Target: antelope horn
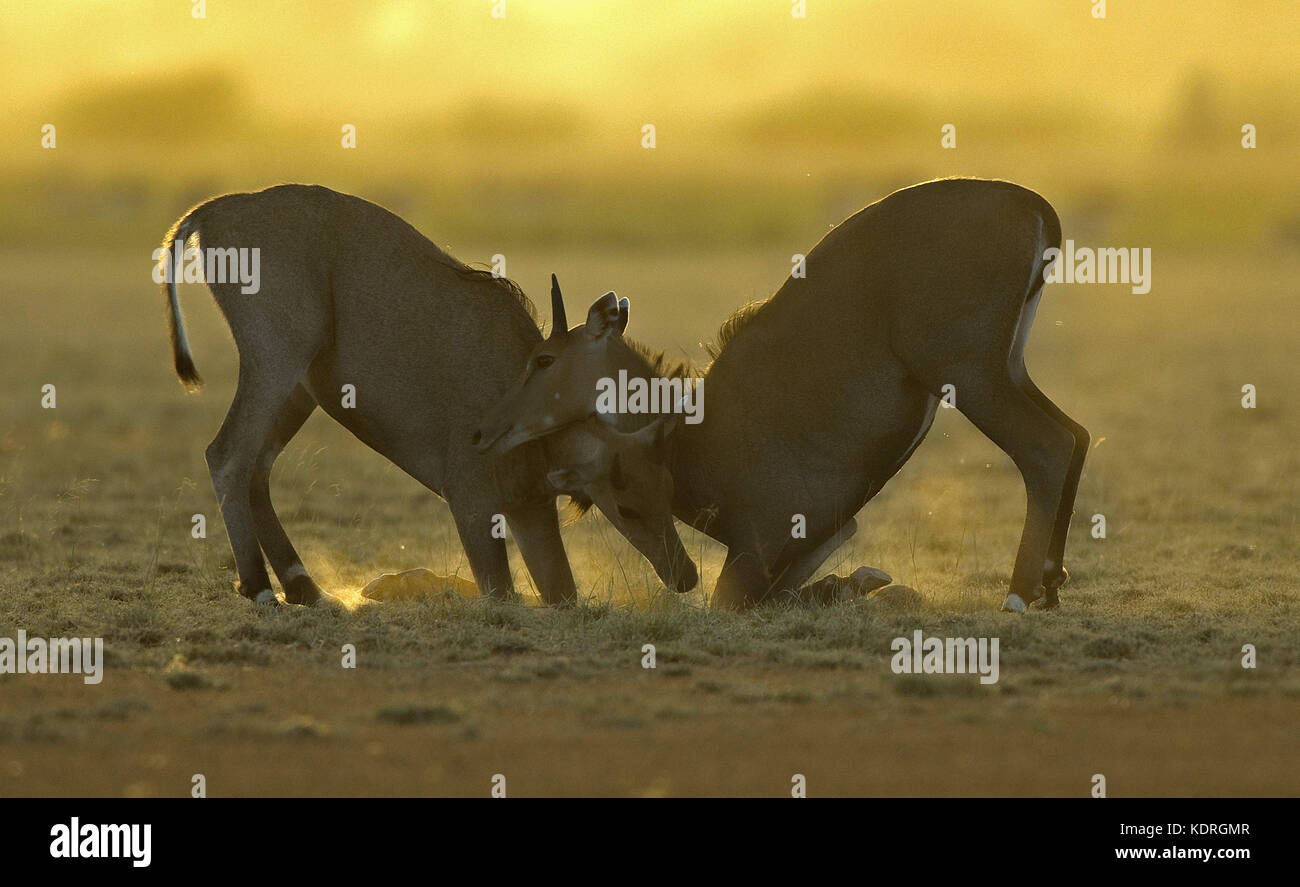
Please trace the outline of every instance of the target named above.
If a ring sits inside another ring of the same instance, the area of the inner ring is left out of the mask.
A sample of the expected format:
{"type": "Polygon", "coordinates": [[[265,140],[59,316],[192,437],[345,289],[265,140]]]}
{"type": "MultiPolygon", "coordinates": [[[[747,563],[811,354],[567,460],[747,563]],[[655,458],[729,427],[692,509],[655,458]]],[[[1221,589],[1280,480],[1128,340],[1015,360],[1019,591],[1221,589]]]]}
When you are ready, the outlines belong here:
{"type": "Polygon", "coordinates": [[[567,333],[568,327],[563,299],[556,275],[552,274],[551,281],[552,325],[552,335],[559,333],[567,333]]]}

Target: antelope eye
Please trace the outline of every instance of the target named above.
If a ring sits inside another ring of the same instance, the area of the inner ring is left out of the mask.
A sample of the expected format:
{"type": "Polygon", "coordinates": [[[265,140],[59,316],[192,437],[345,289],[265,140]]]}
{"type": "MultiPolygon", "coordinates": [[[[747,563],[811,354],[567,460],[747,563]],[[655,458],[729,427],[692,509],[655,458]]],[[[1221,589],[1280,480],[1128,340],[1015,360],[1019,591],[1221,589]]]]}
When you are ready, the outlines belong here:
{"type": "Polygon", "coordinates": [[[535,365],[539,368],[546,368],[552,365],[555,359],[554,356],[548,354],[544,354],[538,356],[535,360],[535,365]]]}
{"type": "Polygon", "coordinates": [[[621,505],[620,504],[617,508],[619,515],[625,519],[630,520],[638,520],[642,517],[641,513],[631,508],[621,505]]]}

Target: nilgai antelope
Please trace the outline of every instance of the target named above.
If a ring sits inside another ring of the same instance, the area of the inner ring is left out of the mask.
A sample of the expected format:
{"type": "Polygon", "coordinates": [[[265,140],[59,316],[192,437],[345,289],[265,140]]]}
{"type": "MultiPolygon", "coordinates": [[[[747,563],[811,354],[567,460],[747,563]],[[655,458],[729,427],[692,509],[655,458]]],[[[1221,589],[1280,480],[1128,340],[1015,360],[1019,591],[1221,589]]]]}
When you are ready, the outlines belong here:
{"type": "MultiPolygon", "coordinates": [[[[239,353],[238,388],[228,414],[205,454],[235,559],[241,593],[260,603],[277,604],[262,555],[269,559],[290,604],[312,604],[322,598],[272,509],[268,481],[275,458],[318,406],[365,443],[446,500],[481,594],[507,597],[514,589],[498,515],[504,516],[545,603],[564,603],[575,598],[575,585],[561,540],[554,500],[558,490],[547,483],[547,468],[563,479],[572,463],[608,466],[618,458],[636,461],[646,435],[625,435],[600,427],[575,427],[538,444],[488,458],[476,452],[470,438],[485,409],[508,391],[523,361],[542,338],[526,296],[511,281],[462,265],[394,214],[372,203],[318,186],[282,185],[259,192],[218,196],[192,209],[165,234],[161,256],[168,262],[194,237],[199,251],[259,248],[260,291],[243,293],[240,281],[207,283],[230,328],[239,353]]],[[[697,577],[670,519],[647,525],[624,517],[619,529],[633,541],[653,539],[641,548],[669,585],[692,587],[697,577]]],[[[175,369],[191,390],[201,384],[185,337],[173,272],[165,282],[175,369]]],[[[605,501],[612,490],[607,479],[584,496],[605,501]]],[[[662,508],[654,496],[640,508],[651,514],[662,508]]],[[[622,487],[620,495],[636,498],[638,490],[622,487]]]]}
{"type": "MultiPolygon", "coordinates": [[[[943,386],[955,386],[955,405],[1017,464],[1027,490],[1027,515],[1004,609],[1021,613],[1034,600],[1055,607],[1058,589],[1067,579],[1062,555],[1089,440],[1086,430],[1067,416],[1030,381],[1022,354],[1044,283],[1045,251],[1061,244],[1059,219],[1044,197],[1002,181],[955,179],[929,182],[895,192],[857,213],[829,232],[806,258],[806,277],[788,279],[770,300],[743,308],[723,326],[705,381],[708,407],[701,423],[677,425],[664,458],[674,480],[673,514],[729,547],[713,600],[726,608],[751,605],[779,589],[798,589],[856,528],[853,517],[904,464],[930,429],[943,386]],[[806,520],[806,538],[791,538],[794,515],[806,520]]],[[[626,370],[631,378],[663,375],[663,364],[621,337],[627,310],[611,293],[592,305],[586,324],[566,331],[562,303],[556,302],[553,334],[534,346],[525,375],[487,415],[477,434],[481,451],[505,452],[595,413],[598,381],[626,370]]],[[[654,467],[627,463],[624,474],[654,467]]]]}

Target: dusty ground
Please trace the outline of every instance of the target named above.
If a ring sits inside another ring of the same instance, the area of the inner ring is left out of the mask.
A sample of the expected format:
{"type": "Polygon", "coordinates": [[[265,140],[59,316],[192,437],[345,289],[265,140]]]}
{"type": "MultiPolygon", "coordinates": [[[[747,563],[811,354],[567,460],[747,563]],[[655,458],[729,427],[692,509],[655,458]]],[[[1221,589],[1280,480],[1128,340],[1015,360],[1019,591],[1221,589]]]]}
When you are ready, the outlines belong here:
{"type": "Polygon", "coordinates": [[[494,775],[504,774],[510,796],[785,795],[796,772],[806,776],[810,796],[867,795],[1085,796],[1094,773],[1105,773],[1110,797],[1300,794],[1295,755],[1295,699],[1227,698],[1189,704],[1149,703],[1124,697],[1056,699],[997,692],[923,698],[882,694],[857,675],[825,672],[815,676],[774,666],[692,666],[645,674],[632,656],[627,667],[592,669],[526,654],[511,665],[522,678],[482,665],[447,666],[397,674],[363,670],[343,678],[319,671],[223,666],[204,672],[220,689],[177,691],[145,675],[129,674],[105,691],[27,684],[13,702],[44,713],[0,751],[6,794],[184,795],[195,772],[204,774],[209,795],[488,795],[494,775]]]}
{"type": "MultiPolygon", "coordinates": [[[[201,456],[229,401],[234,354],[203,290],[184,293],[196,358],[210,387],[188,399],[170,375],[161,310],[145,248],[67,263],[54,253],[5,253],[0,271],[0,635],[103,635],[110,659],[103,684],[91,687],[70,676],[0,676],[0,795],[186,795],[193,773],[205,774],[210,794],[486,794],[497,772],[513,794],[787,794],[792,773],[807,775],[810,794],[1087,794],[1093,773],[1106,774],[1110,795],[1300,794],[1297,509],[1300,460],[1295,337],[1300,311],[1287,289],[1298,264],[1165,253],[1151,295],[1135,297],[1124,288],[1052,287],[1031,339],[1028,362],[1040,385],[1093,433],[1067,561],[1073,576],[1058,613],[998,614],[1021,525],[1024,492],[1010,462],[954,413],[943,413],[918,455],[859,518],[864,530],[828,566],[840,571],[871,563],[923,593],[914,610],[855,603],[822,608],[769,607],[744,617],[708,611],[701,593],[670,599],[631,548],[594,515],[565,531],[585,603],[568,613],[466,600],[452,594],[337,613],[257,613],[230,590],[229,554],[201,456]],[[921,627],[927,635],[1000,637],[1001,681],[989,688],[966,676],[917,679],[889,671],[890,641],[921,627]],[[190,515],[208,514],[209,539],[190,539],[190,515]],[[57,409],[40,409],[41,385],[57,385],[57,409]],[[342,644],[357,645],[358,668],[340,668],[342,644]],[[1259,408],[1242,410],[1240,387],[1257,386],[1259,408]],[[1107,515],[1107,539],[1090,538],[1090,517],[1107,515]],[[1242,644],[1257,646],[1259,668],[1241,668],[1242,644]],[[640,668],[644,643],[657,645],[658,668],[640,668]]],[[[274,476],[276,506],[318,581],[348,597],[378,572],[424,566],[449,574],[466,569],[443,504],[318,415],[289,447],[274,476]]],[[[778,284],[784,257],[766,254],[517,256],[511,270],[536,295],[552,267],[573,268],[573,294],[616,288],[633,298],[632,331],[650,343],[695,349],[732,307],[778,284]]],[[[722,550],[691,534],[707,592],[716,578],[722,550]]]]}

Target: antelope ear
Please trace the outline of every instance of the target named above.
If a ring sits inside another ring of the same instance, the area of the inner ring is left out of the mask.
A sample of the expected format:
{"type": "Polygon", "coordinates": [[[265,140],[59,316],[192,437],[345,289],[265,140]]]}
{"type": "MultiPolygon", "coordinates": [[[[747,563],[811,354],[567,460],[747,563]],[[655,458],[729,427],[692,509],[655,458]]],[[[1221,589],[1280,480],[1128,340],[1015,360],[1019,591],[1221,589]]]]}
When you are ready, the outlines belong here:
{"type": "Polygon", "coordinates": [[[589,310],[585,329],[587,334],[593,338],[601,338],[610,334],[621,335],[623,328],[620,324],[620,305],[615,293],[611,291],[607,293],[594,302],[589,310]]]}
{"type": "Polygon", "coordinates": [[[667,445],[679,423],[680,415],[676,413],[670,413],[661,416],[645,430],[650,431],[650,438],[649,442],[656,459],[662,460],[665,456],[667,445]]]}
{"type": "Polygon", "coordinates": [[[598,456],[585,461],[578,461],[565,466],[549,470],[546,475],[548,485],[555,491],[561,493],[569,493],[583,490],[599,478],[602,470],[602,461],[598,456]]]}
{"type": "Polygon", "coordinates": [[[662,453],[665,444],[669,441],[679,425],[680,414],[676,413],[670,413],[662,417],[658,422],[658,427],[655,439],[655,447],[657,452],[662,453]]]}
{"type": "Polygon", "coordinates": [[[583,479],[574,468],[561,468],[548,471],[546,475],[547,483],[553,491],[560,493],[566,493],[580,490],[584,485],[583,479]]]}
{"type": "Polygon", "coordinates": [[[628,298],[619,298],[618,303],[619,316],[618,331],[619,335],[623,334],[628,324],[630,304],[628,298]]]}
{"type": "Polygon", "coordinates": [[[615,429],[614,433],[623,439],[641,447],[650,449],[657,456],[662,456],[665,443],[670,437],[678,425],[679,415],[675,413],[668,413],[660,416],[650,423],[633,432],[620,432],[615,429]]]}

